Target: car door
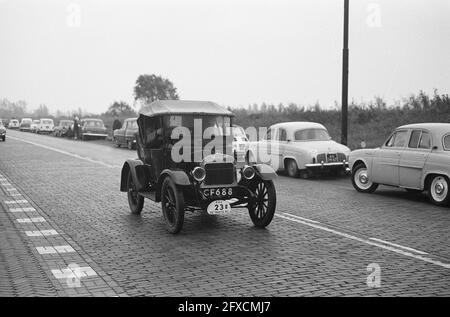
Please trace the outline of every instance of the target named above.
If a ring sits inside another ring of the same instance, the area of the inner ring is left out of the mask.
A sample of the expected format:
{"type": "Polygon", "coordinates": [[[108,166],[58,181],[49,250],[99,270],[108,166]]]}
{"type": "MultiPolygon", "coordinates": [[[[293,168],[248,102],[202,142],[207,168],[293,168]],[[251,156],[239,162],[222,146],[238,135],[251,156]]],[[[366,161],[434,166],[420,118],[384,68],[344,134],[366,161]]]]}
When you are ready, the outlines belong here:
{"type": "Polygon", "coordinates": [[[270,127],[267,131],[266,135],[264,136],[262,140],[258,141],[257,144],[256,149],[257,153],[254,153],[256,157],[256,161],[259,163],[269,164],[270,162],[270,146],[272,138],[273,133],[271,128],[270,127]]]}
{"type": "Polygon", "coordinates": [[[127,130],[129,125],[129,121],[125,121],[123,125],[119,130],[119,139],[121,144],[126,145],[126,130],[127,130]]]}
{"type": "Polygon", "coordinates": [[[399,164],[399,176],[400,186],[408,188],[421,189],[421,181],[425,164],[426,161],[430,153],[432,145],[431,142],[431,136],[429,132],[424,130],[416,129],[411,131],[408,145],[401,153],[399,164]]]}
{"type": "Polygon", "coordinates": [[[408,140],[409,132],[408,130],[398,130],[391,135],[391,136],[381,148],[377,151],[373,161],[372,172],[371,174],[373,182],[382,184],[399,186],[399,164],[401,152],[406,146],[408,140]]]}
{"type": "Polygon", "coordinates": [[[268,153],[270,156],[270,163],[272,167],[273,167],[275,171],[279,170],[281,167],[281,154],[282,156],[281,149],[281,144],[280,139],[282,131],[287,132],[283,129],[276,128],[278,129],[272,129],[272,136],[270,142],[270,146],[268,143],[268,153]]]}

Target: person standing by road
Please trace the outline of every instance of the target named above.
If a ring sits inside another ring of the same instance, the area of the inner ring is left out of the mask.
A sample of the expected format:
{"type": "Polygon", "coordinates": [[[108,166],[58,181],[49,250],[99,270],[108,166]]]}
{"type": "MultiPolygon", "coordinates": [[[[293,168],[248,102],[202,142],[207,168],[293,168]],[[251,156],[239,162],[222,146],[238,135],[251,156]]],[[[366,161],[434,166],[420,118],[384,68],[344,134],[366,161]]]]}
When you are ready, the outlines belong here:
{"type": "Polygon", "coordinates": [[[74,118],[74,125],[73,130],[74,136],[74,140],[77,140],[79,135],[79,119],[76,115],[74,118]]]}

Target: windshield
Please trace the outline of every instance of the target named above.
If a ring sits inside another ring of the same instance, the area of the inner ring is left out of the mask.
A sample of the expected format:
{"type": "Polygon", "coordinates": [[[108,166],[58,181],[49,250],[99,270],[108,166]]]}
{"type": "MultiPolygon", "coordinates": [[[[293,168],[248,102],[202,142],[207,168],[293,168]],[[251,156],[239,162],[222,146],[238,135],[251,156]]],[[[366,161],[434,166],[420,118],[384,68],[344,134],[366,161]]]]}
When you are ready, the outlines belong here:
{"type": "Polygon", "coordinates": [[[132,129],[136,129],[138,128],[137,121],[138,120],[132,120],[134,121],[129,121],[128,126],[128,128],[132,129]]]}
{"type": "Polygon", "coordinates": [[[30,123],[33,121],[30,119],[24,119],[23,118],[22,123],[30,123]]]}
{"type": "Polygon", "coordinates": [[[60,124],[61,126],[66,127],[71,125],[74,123],[71,121],[61,121],[60,124]]]}
{"type": "Polygon", "coordinates": [[[42,123],[48,125],[54,124],[53,123],[53,121],[51,120],[42,120],[42,123]]]}
{"type": "Polygon", "coordinates": [[[300,130],[295,132],[295,140],[298,141],[313,141],[311,140],[320,141],[325,141],[330,139],[330,137],[326,129],[306,129],[304,130],[300,130]]]}
{"type": "Polygon", "coordinates": [[[165,118],[167,124],[171,130],[176,127],[182,126],[188,128],[193,135],[194,131],[194,123],[201,128],[204,133],[206,129],[211,128],[209,131],[215,135],[226,135],[230,133],[231,125],[231,118],[228,116],[202,115],[172,115],[165,118]]]}
{"type": "Polygon", "coordinates": [[[85,126],[88,127],[103,127],[103,122],[101,121],[86,121],[85,126]]]}

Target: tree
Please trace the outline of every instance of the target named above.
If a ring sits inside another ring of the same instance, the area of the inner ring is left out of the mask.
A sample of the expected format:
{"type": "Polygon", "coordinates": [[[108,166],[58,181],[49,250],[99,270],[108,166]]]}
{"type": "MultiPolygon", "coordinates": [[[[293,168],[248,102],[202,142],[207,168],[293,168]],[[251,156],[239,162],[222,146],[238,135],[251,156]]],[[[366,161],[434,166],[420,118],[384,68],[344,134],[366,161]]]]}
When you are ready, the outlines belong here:
{"type": "Polygon", "coordinates": [[[108,115],[116,116],[125,115],[134,115],[136,114],[132,107],[125,102],[123,101],[116,102],[118,101],[116,101],[112,104],[111,104],[105,114],[108,115]]]}
{"type": "Polygon", "coordinates": [[[44,104],[40,104],[38,108],[33,111],[33,116],[37,118],[49,117],[49,111],[48,107],[44,104]]]}
{"type": "Polygon", "coordinates": [[[179,98],[176,89],[171,81],[167,79],[160,76],[153,75],[144,74],[146,75],[140,75],[136,81],[134,89],[134,93],[135,101],[138,101],[142,103],[146,103],[151,102],[157,100],[178,100],[179,98]]]}

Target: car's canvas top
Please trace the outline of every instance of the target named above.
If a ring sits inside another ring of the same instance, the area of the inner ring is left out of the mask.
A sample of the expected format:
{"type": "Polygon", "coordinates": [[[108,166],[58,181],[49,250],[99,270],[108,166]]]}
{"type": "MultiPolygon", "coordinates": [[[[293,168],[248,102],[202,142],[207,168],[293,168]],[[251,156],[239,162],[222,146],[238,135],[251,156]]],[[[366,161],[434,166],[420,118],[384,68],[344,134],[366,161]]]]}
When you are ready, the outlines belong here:
{"type": "Polygon", "coordinates": [[[222,115],[233,116],[232,112],[221,106],[213,102],[205,101],[184,101],[178,100],[159,100],[150,103],[143,106],[139,112],[140,115],[151,117],[156,116],[167,114],[193,114],[216,115],[222,115]]]}

